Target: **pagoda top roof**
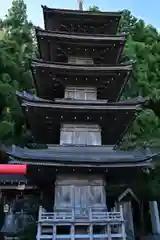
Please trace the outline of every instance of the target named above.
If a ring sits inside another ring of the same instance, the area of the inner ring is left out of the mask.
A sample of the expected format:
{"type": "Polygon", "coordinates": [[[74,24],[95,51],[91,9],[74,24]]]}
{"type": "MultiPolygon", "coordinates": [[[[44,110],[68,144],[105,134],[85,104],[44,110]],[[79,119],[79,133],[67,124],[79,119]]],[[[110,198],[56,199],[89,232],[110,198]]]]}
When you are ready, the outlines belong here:
{"type": "Polygon", "coordinates": [[[45,27],[46,30],[56,30],[68,32],[83,32],[95,34],[96,33],[104,34],[109,33],[116,33],[118,28],[119,22],[123,12],[101,12],[83,11],[75,10],[63,9],[59,9],[49,8],[45,6],[42,6],[43,10],[43,14],[45,27]]]}
{"type": "Polygon", "coordinates": [[[44,5],[41,5],[44,12],[44,13],[47,12],[57,14],[74,15],[79,15],[77,16],[81,17],[87,16],[98,17],[96,16],[101,17],[99,16],[103,17],[110,16],[121,17],[121,16],[123,13],[123,11],[111,12],[104,12],[98,11],[100,12],[84,11],[68,9],[62,9],[54,8],[50,8],[44,5]]]}
{"type": "Polygon", "coordinates": [[[131,166],[144,166],[152,161],[152,158],[160,154],[158,153],[152,153],[148,154],[147,152],[143,151],[144,152],[136,151],[131,151],[109,150],[107,146],[75,146],[67,145],[69,146],[52,145],[52,149],[38,149],[40,150],[35,149],[21,148],[14,145],[12,148],[7,149],[7,153],[14,163],[20,161],[28,164],[37,165],[55,165],[55,166],[67,164],[67,166],[79,165],[82,166],[89,165],[99,167],[105,167],[103,166],[110,167],[131,166]]]}

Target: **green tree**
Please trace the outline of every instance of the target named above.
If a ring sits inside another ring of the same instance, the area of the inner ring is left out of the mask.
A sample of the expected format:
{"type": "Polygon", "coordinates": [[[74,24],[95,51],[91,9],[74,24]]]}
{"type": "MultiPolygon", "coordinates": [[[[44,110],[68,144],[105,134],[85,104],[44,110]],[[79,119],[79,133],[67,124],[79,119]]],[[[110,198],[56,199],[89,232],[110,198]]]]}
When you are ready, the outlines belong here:
{"type": "MultiPolygon", "coordinates": [[[[160,36],[159,32],[151,25],[146,25],[143,20],[137,18],[132,15],[130,11],[124,9],[122,16],[119,26],[119,31],[124,32],[128,34],[128,39],[125,46],[123,59],[128,61],[132,60],[136,64],[133,64],[133,75],[128,84],[122,98],[134,98],[139,96],[146,97],[156,100],[160,99],[160,43],[159,45],[160,36]]],[[[152,110],[146,109],[137,117],[129,131],[126,135],[123,142],[123,146],[128,147],[132,146],[133,147],[145,146],[149,144],[152,146],[160,146],[159,140],[160,138],[160,118],[156,116],[152,110]]],[[[100,10],[95,6],[88,8],[92,11],[100,10]]]]}
{"type": "MultiPolygon", "coordinates": [[[[159,34],[156,29],[151,26],[146,26],[142,20],[137,20],[129,14],[130,18],[128,21],[130,23],[129,34],[128,40],[125,49],[125,54],[128,59],[132,59],[136,62],[133,67],[133,79],[129,82],[127,90],[124,95],[127,97],[133,97],[140,96],[145,97],[147,96],[152,99],[156,100],[160,98],[160,84],[159,80],[160,74],[160,60],[159,62],[160,57],[159,34]]],[[[149,143],[155,146],[159,145],[160,131],[160,118],[156,117],[153,111],[146,110],[141,113],[137,118],[128,134],[130,137],[130,142],[134,148],[137,144],[137,146],[144,145],[149,143]],[[133,142],[135,143],[133,146],[133,142]]],[[[124,31],[127,24],[125,20],[124,25],[124,31]]],[[[123,22],[121,22],[121,30],[123,30],[123,22]]],[[[128,143],[128,137],[127,140],[128,143]]]]}
{"type": "Polygon", "coordinates": [[[15,95],[16,90],[28,90],[32,91],[33,86],[32,83],[32,77],[31,72],[29,68],[29,64],[28,59],[34,57],[35,51],[33,24],[27,20],[27,10],[23,0],[13,0],[11,8],[8,11],[8,13],[3,21],[1,21],[0,28],[1,28],[0,49],[0,97],[6,106],[3,112],[2,118],[0,124],[0,137],[1,141],[6,141],[6,140],[10,142],[19,140],[21,136],[24,122],[24,118],[15,95]]]}
{"type": "Polygon", "coordinates": [[[94,5],[89,7],[89,11],[94,12],[100,12],[99,7],[98,7],[94,5]]]}

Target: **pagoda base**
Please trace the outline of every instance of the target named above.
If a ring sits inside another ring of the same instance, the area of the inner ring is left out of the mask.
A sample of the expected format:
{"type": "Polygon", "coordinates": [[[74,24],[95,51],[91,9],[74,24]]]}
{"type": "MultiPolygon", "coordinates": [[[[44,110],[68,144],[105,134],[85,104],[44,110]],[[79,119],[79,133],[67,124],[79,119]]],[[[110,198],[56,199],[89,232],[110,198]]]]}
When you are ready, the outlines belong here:
{"type": "Polygon", "coordinates": [[[124,224],[123,213],[122,208],[120,208],[119,212],[95,211],[91,208],[89,208],[89,214],[87,218],[79,218],[75,216],[75,210],[76,209],[72,208],[70,214],[66,215],[66,211],[62,212],[54,212],[50,213],[46,212],[40,207],[39,212],[38,224],[37,235],[37,240],[45,239],[73,239],[71,240],[80,239],[108,239],[112,240],[113,239],[126,240],[125,228],[124,224]]]}
{"type": "MultiPolygon", "coordinates": [[[[75,231],[74,229],[76,235],[80,236],[80,232],[86,240],[90,235],[84,235],[90,228],[90,223],[89,219],[94,219],[95,222],[93,230],[98,231],[100,225],[103,225],[103,231],[104,229],[104,221],[103,224],[99,224],[99,218],[106,216],[114,216],[115,212],[120,212],[119,207],[121,203],[122,206],[131,202],[132,213],[134,221],[135,237],[140,237],[146,234],[146,235],[152,232],[152,225],[150,220],[150,227],[146,219],[151,219],[149,212],[149,204],[148,200],[139,199],[139,203],[136,199],[127,199],[121,190],[121,194],[122,193],[118,199],[112,194],[113,204],[109,209],[109,203],[110,193],[106,190],[107,201],[106,202],[105,208],[95,207],[96,208],[89,207],[83,211],[83,216],[84,217],[80,218],[78,212],[82,213],[82,208],[77,210],[73,204],[73,207],[68,207],[59,209],[54,207],[56,202],[53,201],[54,191],[56,194],[56,188],[53,192],[53,187],[51,192],[52,199],[51,197],[52,202],[50,210],[47,209],[42,211],[43,218],[48,218],[49,223],[45,222],[44,227],[42,230],[46,231],[47,228],[53,231],[53,227],[61,222],[62,217],[65,224],[61,224],[60,228],[56,227],[57,232],[65,231],[65,226],[70,226],[74,223],[75,231]],[[53,219],[57,220],[53,223],[53,219]],[[125,202],[118,202],[123,200],[125,202]],[[64,220],[67,218],[69,220],[64,220]]],[[[5,217],[10,216],[10,212],[14,214],[17,220],[22,218],[22,215],[26,219],[28,216],[30,221],[31,219],[35,225],[37,220],[37,211],[42,204],[42,198],[47,200],[47,196],[41,189],[29,188],[25,188],[13,189],[14,186],[12,186],[12,192],[9,185],[5,186],[6,185],[0,187],[3,188],[1,195],[1,203],[4,203],[4,211],[5,217]],[[27,209],[24,208],[27,207],[27,209]]],[[[12,229],[16,225],[14,220],[13,225],[10,229],[12,229]]],[[[60,185],[60,176],[57,176],[57,180],[59,180],[60,185]]],[[[126,193],[131,193],[131,191],[123,191],[126,193]]],[[[97,235],[99,240],[102,235],[97,235]]],[[[124,217],[126,218],[125,212],[123,211],[124,217]]],[[[132,224],[130,220],[130,227],[132,224]]],[[[17,221],[18,224],[21,221],[17,221]]],[[[65,193],[64,189],[62,192],[65,193]]],[[[128,235],[128,230],[126,232],[128,235]]],[[[131,217],[131,214],[128,216],[131,217]]],[[[42,222],[40,221],[42,226],[42,222]]],[[[62,174],[61,179],[62,181],[62,174]]],[[[79,176],[76,177],[79,178],[79,176]]],[[[16,228],[19,229],[19,227],[16,228]]]]}

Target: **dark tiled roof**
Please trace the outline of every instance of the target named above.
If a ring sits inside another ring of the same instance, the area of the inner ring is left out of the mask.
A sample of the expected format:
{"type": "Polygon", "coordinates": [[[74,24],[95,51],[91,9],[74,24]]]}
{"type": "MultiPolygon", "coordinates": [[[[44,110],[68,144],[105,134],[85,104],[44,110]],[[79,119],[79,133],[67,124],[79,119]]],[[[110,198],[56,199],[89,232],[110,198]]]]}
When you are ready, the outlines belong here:
{"type": "Polygon", "coordinates": [[[94,75],[97,71],[97,75],[100,71],[103,72],[104,72],[104,74],[109,71],[120,71],[124,70],[129,71],[127,70],[132,70],[132,64],[130,63],[125,63],[113,65],[95,65],[97,64],[91,65],[86,65],[88,66],[82,65],[76,65],[70,64],[63,62],[65,63],[57,62],[59,63],[54,62],[44,61],[37,59],[36,59],[32,61],[32,66],[34,67],[38,66],[39,67],[46,67],[56,69],[64,69],[68,71],[72,71],[74,70],[83,72],[92,73],[92,75],[94,71],[94,75]]]}
{"type": "Polygon", "coordinates": [[[86,147],[80,146],[55,146],[51,149],[40,149],[42,150],[22,148],[14,146],[12,149],[8,149],[7,153],[10,157],[24,161],[30,161],[34,163],[33,161],[44,162],[44,164],[48,162],[57,163],[65,163],[86,164],[84,163],[96,164],[98,163],[103,165],[104,164],[128,163],[129,164],[137,163],[141,163],[146,161],[152,158],[152,157],[156,155],[151,153],[150,154],[146,154],[142,152],[135,152],[137,151],[129,152],[125,152],[117,150],[109,150],[107,147],[103,146],[86,147]]]}
{"type": "Polygon", "coordinates": [[[83,11],[77,10],[67,9],[63,9],[49,8],[46,6],[42,5],[43,10],[47,12],[50,12],[62,14],[71,14],[80,16],[84,17],[85,15],[93,17],[106,16],[104,17],[109,16],[121,17],[121,16],[123,12],[124,11],[110,12],[104,12],[98,11],[100,12],[83,11]]]}
{"type": "Polygon", "coordinates": [[[68,33],[52,31],[43,30],[39,28],[36,28],[36,32],[37,36],[46,37],[60,38],[65,40],[66,39],[70,39],[82,41],[101,41],[103,43],[105,43],[107,41],[125,41],[126,39],[126,34],[112,35],[108,35],[102,36],[104,35],[99,35],[93,34],[95,35],[85,34],[81,34],[73,33],[75,34],[69,33],[68,33]]]}
{"type": "Polygon", "coordinates": [[[98,105],[106,105],[106,109],[108,105],[110,107],[113,106],[130,106],[142,104],[147,104],[148,100],[148,98],[137,97],[137,98],[123,100],[116,102],[108,102],[105,100],[84,100],[80,100],[64,99],[60,99],[48,100],[38,97],[37,96],[27,92],[26,91],[20,92],[16,91],[18,92],[16,93],[18,97],[19,98],[23,101],[37,103],[39,103],[39,106],[41,106],[41,104],[57,104],[55,103],[64,104],[71,104],[73,105],[82,104],[86,105],[91,104],[91,105],[95,104],[95,106],[98,105]]]}

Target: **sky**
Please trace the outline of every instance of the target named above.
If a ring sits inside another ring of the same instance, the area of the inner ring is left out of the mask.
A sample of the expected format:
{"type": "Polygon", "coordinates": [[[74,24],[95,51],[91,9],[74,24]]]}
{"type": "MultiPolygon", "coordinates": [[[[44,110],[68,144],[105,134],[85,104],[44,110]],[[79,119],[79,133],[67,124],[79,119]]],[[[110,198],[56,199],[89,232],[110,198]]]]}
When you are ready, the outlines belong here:
{"type": "MultiPolygon", "coordinates": [[[[146,24],[151,24],[155,27],[159,29],[160,29],[160,0],[84,0],[84,9],[88,9],[89,6],[95,5],[99,7],[101,11],[115,11],[120,10],[127,9],[131,11],[133,15],[144,20],[146,24]]],[[[78,7],[77,0],[25,0],[26,5],[27,3],[28,16],[29,20],[31,20],[36,26],[40,26],[43,27],[43,17],[42,12],[41,5],[45,5],[49,7],[60,8],[64,8],[77,9],[78,7]]],[[[0,0],[2,1],[0,5],[0,18],[4,17],[12,3],[12,0],[0,0]]]]}

